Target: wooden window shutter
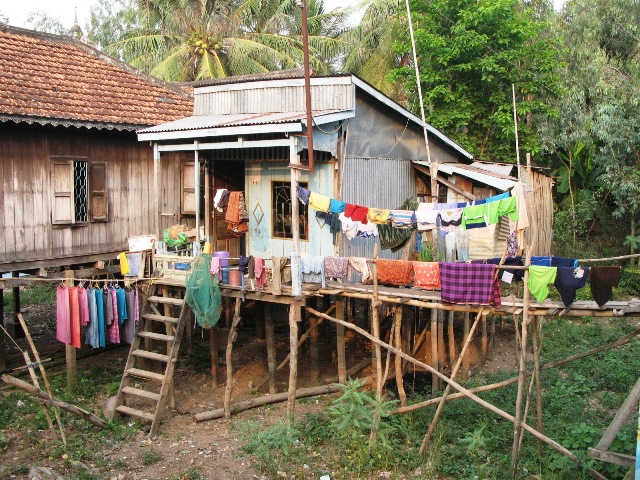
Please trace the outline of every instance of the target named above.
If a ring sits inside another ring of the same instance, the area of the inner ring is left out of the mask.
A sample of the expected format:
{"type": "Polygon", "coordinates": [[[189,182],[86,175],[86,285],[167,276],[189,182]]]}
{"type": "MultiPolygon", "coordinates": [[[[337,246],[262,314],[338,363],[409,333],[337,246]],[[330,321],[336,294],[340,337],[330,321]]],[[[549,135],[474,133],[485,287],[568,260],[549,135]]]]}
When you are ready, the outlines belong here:
{"type": "Polygon", "coordinates": [[[183,162],[181,165],[181,213],[183,214],[192,215],[196,213],[195,192],[194,164],[183,162]]]}
{"type": "Polygon", "coordinates": [[[70,224],[75,223],[74,190],[74,177],[73,160],[53,160],[51,168],[51,180],[52,202],[51,208],[52,214],[52,224],[70,224]]]}
{"type": "Polygon", "coordinates": [[[107,163],[89,163],[89,186],[90,190],[89,205],[89,209],[90,221],[95,222],[104,222],[108,221],[108,206],[107,183],[107,163]]]}

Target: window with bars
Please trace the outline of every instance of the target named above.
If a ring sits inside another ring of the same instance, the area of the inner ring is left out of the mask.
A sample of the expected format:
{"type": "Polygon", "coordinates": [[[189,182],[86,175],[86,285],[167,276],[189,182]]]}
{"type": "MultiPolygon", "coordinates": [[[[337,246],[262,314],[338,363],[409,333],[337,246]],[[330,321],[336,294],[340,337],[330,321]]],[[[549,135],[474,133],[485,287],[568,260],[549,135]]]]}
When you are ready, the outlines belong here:
{"type": "MultiPolygon", "coordinates": [[[[292,228],[293,223],[292,216],[291,187],[290,182],[272,182],[272,237],[276,238],[293,239],[292,228]]],[[[300,225],[300,239],[305,240],[308,238],[308,208],[296,198],[299,203],[299,216],[298,220],[300,225]]],[[[308,188],[306,183],[301,182],[299,185],[304,188],[308,188]]]]}
{"type": "Polygon", "coordinates": [[[64,225],[75,224],[85,224],[89,222],[101,222],[108,221],[108,205],[106,173],[106,163],[90,162],[84,159],[53,158],[51,174],[52,208],[52,223],[64,225]]]}

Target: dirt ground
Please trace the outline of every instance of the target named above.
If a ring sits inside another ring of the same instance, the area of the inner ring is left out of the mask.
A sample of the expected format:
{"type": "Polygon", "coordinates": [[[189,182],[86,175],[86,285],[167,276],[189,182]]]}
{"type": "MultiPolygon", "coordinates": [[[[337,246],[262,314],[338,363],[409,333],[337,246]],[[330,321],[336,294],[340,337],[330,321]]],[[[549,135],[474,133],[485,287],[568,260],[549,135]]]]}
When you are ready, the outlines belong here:
{"type": "MultiPolygon", "coordinates": [[[[184,473],[194,468],[208,479],[243,479],[264,478],[256,470],[251,458],[242,453],[243,437],[237,425],[250,419],[266,426],[287,418],[286,403],[241,412],[228,421],[221,419],[197,423],[193,419],[193,414],[223,407],[225,368],[222,356],[219,367],[221,385],[214,389],[207,367],[194,368],[181,358],[175,373],[175,409],[168,409],[156,437],[150,440],[142,429],[130,441],[105,443],[104,448],[94,453],[95,463],[85,462],[89,470],[99,478],[122,480],[163,480],[190,479],[184,473]],[[145,457],[151,449],[159,455],[154,464],[145,465],[145,457]],[[100,465],[112,465],[106,475],[100,465]]],[[[244,324],[234,348],[233,361],[235,382],[232,403],[263,395],[269,389],[265,384],[258,393],[252,388],[256,378],[262,378],[266,372],[266,346],[264,341],[257,339],[253,327],[244,324]]],[[[52,434],[48,431],[34,431],[27,424],[22,432],[4,432],[11,437],[11,447],[0,454],[0,468],[14,465],[45,466],[64,476],[60,458],[33,459],[33,440],[46,441],[52,434]]],[[[471,375],[483,370],[513,369],[515,363],[513,326],[508,324],[502,329],[498,323],[495,343],[484,366],[480,366],[481,346],[479,337],[471,346],[470,355],[472,362],[471,375]]],[[[31,331],[39,348],[44,351],[43,357],[60,355],[61,345],[55,341],[54,305],[39,305],[23,309],[31,331]]],[[[326,378],[338,374],[331,352],[335,339],[323,339],[321,328],[320,339],[321,370],[319,383],[311,382],[307,351],[303,347],[299,365],[298,387],[307,387],[325,383],[326,378]]],[[[79,360],[79,368],[92,364],[116,366],[122,370],[129,349],[123,347],[79,360]]],[[[282,360],[288,351],[288,328],[284,319],[276,324],[278,363],[282,360]]],[[[335,395],[297,403],[296,414],[301,415],[308,412],[323,410],[335,395]]],[[[278,374],[278,391],[287,391],[288,368],[284,367],[278,374]]],[[[200,350],[209,347],[206,334],[202,337],[200,328],[193,332],[194,343],[201,345],[200,350]]],[[[21,358],[13,345],[7,345],[17,366],[21,364],[21,358]]],[[[427,343],[415,357],[428,360],[429,356],[427,343]]],[[[357,361],[370,354],[368,348],[359,348],[357,361]]],[[[22,479],[35,478],[26,473],[14,473],[11,478],[22,479]]],[[[102,405],[107,398],[95,399],[96,405],[102,405]]],[[[64,367],[52,368],[47,369],[52,374],[64,367]]],[[[458,326],[456,322],[456,338],[461,337],[458,326]]],[[[80,478],[77,473],[62,478],[80,478]]],[[[6,395],[9,390],[3,387],[0,395],[6,395]]],[[[365,369],[359,376],[366,376],[369,369],[365,369]]],[[[25,348],[24,340],[18,340],[18,344],[25,348]]],[[[310,472],[308,478],[319,478],[310,472]]],[[[443,358],[445,365],[450,365],[448,359],[443,358]]],[[[457,351],[461,348],[458,340],[457,351]]]]}

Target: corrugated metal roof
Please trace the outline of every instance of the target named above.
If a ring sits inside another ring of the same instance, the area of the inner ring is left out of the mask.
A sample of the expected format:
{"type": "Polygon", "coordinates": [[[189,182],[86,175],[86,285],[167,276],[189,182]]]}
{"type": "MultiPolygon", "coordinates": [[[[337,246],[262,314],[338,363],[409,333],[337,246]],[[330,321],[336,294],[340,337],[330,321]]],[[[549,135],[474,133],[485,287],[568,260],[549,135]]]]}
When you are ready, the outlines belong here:
{"type": "Polygon", "coordinates": [[[480,162],[476,161],[471,164],[470,167],[476,168],[481,170],[485,170],[494,173],[496,173],[502,176],[506,177],[510,176],[513,169],[515,165],[507,164],[498,164],[494,163],[480,162]]]}
{"type": "MultiPolygon", "coordinates": [[[[474,180],[502,191],[506,191],[515,186],[517,179],[507,179],[495,176],[492,172],[486,171],[486,173],[479,172],[476,168],[470,169],[469,166],[458,164],[440,163],[438,166],[438,170],[450,175],[455,174],[474,180]]],[[[427,162],[419,161],[414,161],[414,163],[427,167],[430,165],[427,162]]]]}

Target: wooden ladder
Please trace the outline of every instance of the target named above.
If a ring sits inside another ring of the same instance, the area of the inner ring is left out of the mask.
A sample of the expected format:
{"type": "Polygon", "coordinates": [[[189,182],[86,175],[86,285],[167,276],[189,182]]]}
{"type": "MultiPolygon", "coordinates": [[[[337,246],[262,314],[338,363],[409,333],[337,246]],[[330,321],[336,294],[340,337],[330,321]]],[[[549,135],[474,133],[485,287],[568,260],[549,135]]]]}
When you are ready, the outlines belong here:
{"type": "Polygon", "coordinates": [[[184,287],[166,286],[157,281],[149,286],[140,317],[136,334],[131,346],[123,374],[117,398],[115,411],[127,415],[151,422],[149,437],[156,435],[172,385],[174,369],[189,309],[186,304],[184,287]],[[164,323],[165,333],[155,333],[153,326],[164,323]],[[166,350],[166,354],[154,351],[154,344],[164,344],[161,352],[166,350]],[[127,402],[135,402],[136,408],[127,406],[127,402]],[[178,316],[172,315],[179,308],[178,316]],[[148,368],[155,365],[161,368],[148,368]],[[159,392],[156,384],[160,384],[159,392]],[[145,384],[140,386],[137,382],[145,384]]]}

